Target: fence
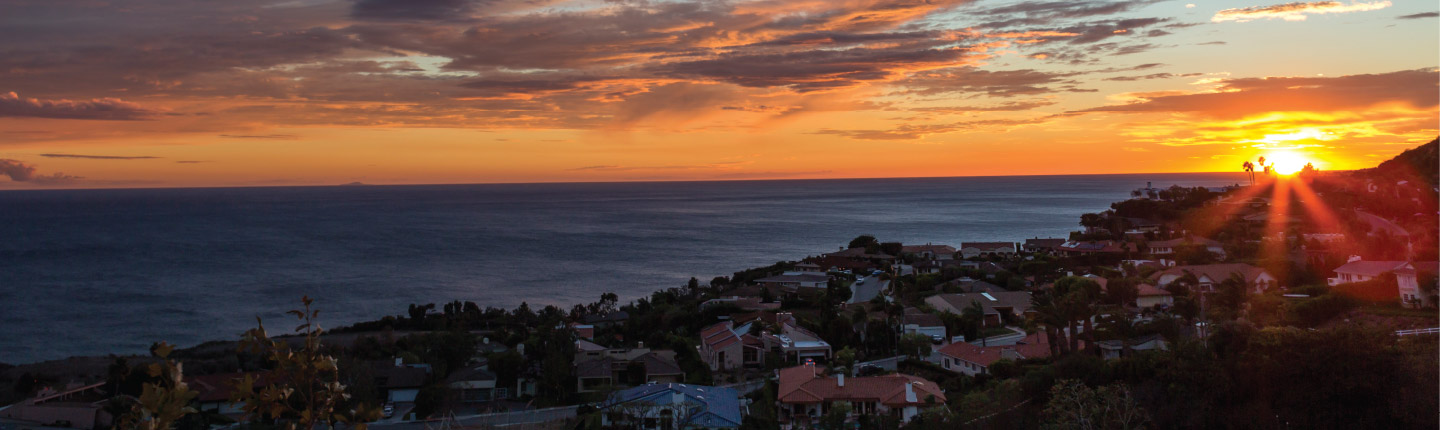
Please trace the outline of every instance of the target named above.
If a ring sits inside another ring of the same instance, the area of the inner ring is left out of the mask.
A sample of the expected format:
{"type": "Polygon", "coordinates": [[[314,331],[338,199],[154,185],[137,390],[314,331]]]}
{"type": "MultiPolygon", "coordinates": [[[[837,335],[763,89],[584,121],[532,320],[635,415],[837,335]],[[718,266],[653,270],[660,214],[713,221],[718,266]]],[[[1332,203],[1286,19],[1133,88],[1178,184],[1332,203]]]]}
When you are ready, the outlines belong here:
{"type": "Polygon", "coordinates": [[[1440,326],[1435,328],[1416,329],[1410,330],[1399,330],[1394,333],[1398,336],[1417,335],[1440,334],[1440,326]]]}

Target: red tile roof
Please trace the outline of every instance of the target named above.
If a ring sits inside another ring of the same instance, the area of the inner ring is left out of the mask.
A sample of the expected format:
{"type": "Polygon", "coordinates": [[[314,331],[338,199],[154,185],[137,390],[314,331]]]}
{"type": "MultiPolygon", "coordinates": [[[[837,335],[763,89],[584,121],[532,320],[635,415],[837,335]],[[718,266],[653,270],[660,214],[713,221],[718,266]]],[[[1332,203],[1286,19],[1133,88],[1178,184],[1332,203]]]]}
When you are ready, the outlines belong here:
{"type": "Polygon", "coordinates": [[[1038,332],[1025,337],[1021,342],[1014,345],[980,347],[964,342],[958,342],[947,345],[938,351],[943,355],[981,365],[986,366],[1005,358],[1015,359],[1048,357],[1050,353],[1050,345],[1043,333],[1038,332]]]}
{"type": "Polygon", "coordinates": [[[1170,292],[1150,284],[1140,284],[1137,288],[1139,297],[1162,296],[1168,296],[1172,295],[1170,292]]]}
{"type": "Polygon", "coordinates": [[[779,402],[787,404],[812,404],[827,401],[871,401],[893,407],[911,405],[926,405],[932,396],[935,403],[942,403],[946,401],[944,393],[936,383],[916,376],[897,374],[869,377],[845,377],[843,387],[838,376],[822,376],[824,368],[817,366],[798,366],[780,370],[779,402]],[[906,384],[913,394],[913,398],[906,395],[906,384]]]}

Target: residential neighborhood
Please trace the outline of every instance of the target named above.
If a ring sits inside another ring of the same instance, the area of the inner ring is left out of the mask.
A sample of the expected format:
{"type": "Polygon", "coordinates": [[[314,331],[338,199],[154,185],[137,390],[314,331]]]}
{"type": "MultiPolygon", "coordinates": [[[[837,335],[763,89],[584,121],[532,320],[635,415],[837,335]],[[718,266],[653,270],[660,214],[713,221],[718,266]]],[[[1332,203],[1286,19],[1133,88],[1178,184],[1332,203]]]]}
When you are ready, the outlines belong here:
{"type": "MultiPolygon", "coordinates": [[[[1292,344],[1364,321],[1365,341],[1405,345],[1437,326],[1435,244],[1392,232],[1402,224],[1359,219],[1339,227],[1301,223],[1271,233],[1273,206],[1253,187],[1148,189],[1102,213],[1086,214],[1071,237],[916,243],[885,242],[864,234],[830,252],[820,251],[703,282],[698,280],[623,303],[610,292],[568,310],[552,306],[504,310],[463,302],[411,306],[410,312],[314,335],[334,358],[357,417],[372,404],[371,428],[476,427],[523,423],[550,428],[725,429],[948,428],[981,421],[1004,428],[1050,416],[1044,398],[1067,395],[1060,380],[1106,379],[1155,391],[1122,403],[1162,428],[1228,423],[1221,418],[1162,406],[1200,395],[1185,388],[1198,382],[1153,370],[1181,362],[1221,372],[1210,349],[1241,341],[1227,348],[1326,348],[1329,337],[1292,344]]],[[[104,430],[142,404],[144,387],[159,387],[148,367],[181,360],[196,412],[184,428],[242,428],[260,421],[244,394],[291,382],[275,361],[238,350],[236,342],[223,342],[160,356],[95,360],[86,373],[60,379],[37,368],[22,376],[0,368],[16,396],[0,412],[0,428],[10,424],[104,430]]],[[[290,348],[307,348],[302,338],[290,337],[290,348]]],[[[1280,412],[1304,423],[1293,406],[1280,412]]],[[[1293,365],[1265,362],[1266,370],[1293,365]]],[[[1186,378],[1216,379],[1205,373],[1186,378]]]]}

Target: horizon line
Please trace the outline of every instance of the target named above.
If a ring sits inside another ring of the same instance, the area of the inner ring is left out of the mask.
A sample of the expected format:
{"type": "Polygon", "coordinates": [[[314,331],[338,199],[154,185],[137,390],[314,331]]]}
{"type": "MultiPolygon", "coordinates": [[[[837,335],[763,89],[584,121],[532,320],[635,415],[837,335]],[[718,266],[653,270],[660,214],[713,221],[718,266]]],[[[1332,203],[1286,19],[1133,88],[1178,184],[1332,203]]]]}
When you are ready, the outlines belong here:
{"type": "MultiPolygon", "coordinates": [[[[75,188],[53,187],[21,188],[0,188],[0,192],[55,191],[152,190],[279,188],[356,187],[452,186],[475,185],[553,185],[576,184],[632,184],[655,183],[700,183],[723,182],[764,182],[874,180],[936,179],[983,178],[1071,177],[1076,176],[1124,176],[1147,175],[1234,174],[1243,176],[1245,172],[1154,172],[1108,173],[1052,174],[923,176],[895,177],[848,177],[814,178],[720,179],[663,180],[552,181],[497,182],[421,183],[367,183],[356,181],[345,183],[327,183],[280,185],[226,185],[204,186],[130,186],[75,188]]],[[[1352,170],[1328,170],[1324,172],[1347,172],[1352,170]]]]}

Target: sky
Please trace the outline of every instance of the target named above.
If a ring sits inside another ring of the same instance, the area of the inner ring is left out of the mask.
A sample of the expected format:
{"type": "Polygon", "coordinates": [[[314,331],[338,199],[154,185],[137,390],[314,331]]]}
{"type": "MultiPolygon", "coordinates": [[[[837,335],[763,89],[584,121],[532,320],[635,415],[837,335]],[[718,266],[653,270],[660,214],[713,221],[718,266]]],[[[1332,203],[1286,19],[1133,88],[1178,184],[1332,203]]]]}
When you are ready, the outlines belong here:
{"type": "Polygon", "coordinates": [[[1239,171],[1241,162],[1263,155],[1312,163],[1321,170],[1363,169],[1440,134],[1440,6],[1431,0],[1276,2],[1272,1],[690,0],[203,0],[8,0],[0,3],[0,189],[548,182],[909,177],[1239,171]]]}

